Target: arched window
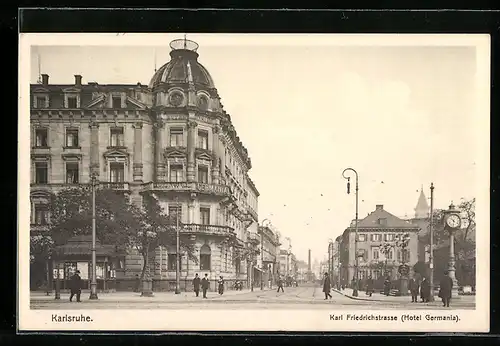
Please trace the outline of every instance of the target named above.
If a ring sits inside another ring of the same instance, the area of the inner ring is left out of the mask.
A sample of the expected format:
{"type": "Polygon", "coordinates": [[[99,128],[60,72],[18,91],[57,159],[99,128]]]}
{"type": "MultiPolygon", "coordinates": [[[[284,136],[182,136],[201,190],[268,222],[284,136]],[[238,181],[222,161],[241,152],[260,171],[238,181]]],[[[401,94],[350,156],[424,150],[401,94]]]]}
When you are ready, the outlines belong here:
{"type": "Polygon", "coordinates": [[[202,95],[200,95],[198,99],[198,106],[201,111],[205,111],[208,110],[208,100],[206,96],[202,95]]]}
{"type": "Polygon", "coordinates": [[[200,252],[200,270],[211,270],[211,250],[209,245],[206,244],[201,247],[200,252]]]}

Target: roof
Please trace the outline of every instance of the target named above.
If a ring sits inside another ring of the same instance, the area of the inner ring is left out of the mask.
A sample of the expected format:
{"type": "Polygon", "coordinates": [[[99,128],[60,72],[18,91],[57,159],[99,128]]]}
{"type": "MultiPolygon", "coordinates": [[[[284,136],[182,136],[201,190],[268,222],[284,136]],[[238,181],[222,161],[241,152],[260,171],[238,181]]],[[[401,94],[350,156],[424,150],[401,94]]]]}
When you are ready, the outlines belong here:
{"type": "Polygon", "coordinates": [[[159,68],[150,81],[149,86],[151,89],[163,83],[187,83],[191,77],[194,84],[198,84],[210,89],[215,88],[213,80],[206,68],[197,61],[198,53],[194,50],[183,47],[180,48],[172,47],[174,49],[170,52],[171,60],[159,68]]]}
{"type": "MultiPolygon", "coordinates": [[[[401,219],[383,209],[383,205],[377,205],[375,210],[369,214],[365,218],[358,221],[358,228],[387,229],[393,228],[398,229],[404,228],[405,229],[416,229],[419,227],[407,221],[401,219]],[[385,223],[383,224],[380,223],[379,219],[385,219],[385,223]]],[[[354,227],[354,224],[348,228],[350,229],[354,227]]]]}
{"type": "Polygon", "coordinates": [[[427,199],[424,193],[422,188],[420,192],[420,195],[417,204],[415,208],[415,218],[426,218],[428,217],[430,212],[430,208],[427,202],[427,199]]]}

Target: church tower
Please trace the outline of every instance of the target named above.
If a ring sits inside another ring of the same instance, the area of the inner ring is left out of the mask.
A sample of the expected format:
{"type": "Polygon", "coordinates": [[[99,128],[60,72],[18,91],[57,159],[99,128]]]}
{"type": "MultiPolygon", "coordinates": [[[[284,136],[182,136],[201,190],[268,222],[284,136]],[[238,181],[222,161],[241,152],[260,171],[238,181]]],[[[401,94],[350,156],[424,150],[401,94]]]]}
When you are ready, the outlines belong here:
{"type": "Polygon", "coordinates": [[[419,198],[416,206],[414,210],[415,210],[415,219],[424,219],[428,217],[430,212],[430,208],[427,202],[427,199],[423,191],[423,186],[421,189],[419,198]]]}

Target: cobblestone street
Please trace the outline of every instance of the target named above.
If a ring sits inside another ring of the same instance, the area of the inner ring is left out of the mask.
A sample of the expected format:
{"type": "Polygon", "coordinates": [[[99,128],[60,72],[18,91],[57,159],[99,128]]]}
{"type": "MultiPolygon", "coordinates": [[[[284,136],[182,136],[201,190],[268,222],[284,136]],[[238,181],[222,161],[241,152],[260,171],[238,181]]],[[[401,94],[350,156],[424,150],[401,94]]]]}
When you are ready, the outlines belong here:
{"type": "MultiPolygon", "coordinates": [[[[332,291],[332,299],[325,300],[321,287],[295,287],[293,288],[286,288],[284,293],[269,289],[261,290],[256,288],[252,293],[248,290],[238,291],[227,291],[221,296],[213,292],[208,292],[206,300],[201,297],[195,297],[193,292],[183,292],[177,296],[171,292],[157,292],[154,297],[141,297],[139,293],[126,292],[108,293],[101,293],[98,300],[89,300],[87,293],[82,293],[82,303],[69,302],[69,294],[61,294],[61,300],[54,300],[53,294],[47,296],[43,293],[31,293],[31,309],[118,309],[196,309],[200,308],[217,309],[381,309],[401,309],[405,310],[420,309],[442,309],[440,301],[429,303],[411,303],[410,297],[387,297],[379,295],[374,296],[370,299],[361,295],[355,299],[340,292],[332,291]]],[[[450,309],[475,309],[475,296],[464,296],[452,302],[450,309]]]]}

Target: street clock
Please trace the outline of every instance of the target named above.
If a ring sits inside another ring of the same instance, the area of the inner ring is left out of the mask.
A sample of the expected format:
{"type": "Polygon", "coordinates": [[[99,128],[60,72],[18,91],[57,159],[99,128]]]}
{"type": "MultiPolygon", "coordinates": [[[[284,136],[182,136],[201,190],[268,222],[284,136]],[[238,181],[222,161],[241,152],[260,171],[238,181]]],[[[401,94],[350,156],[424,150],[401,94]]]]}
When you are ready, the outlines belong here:
{"type": "Polygon", "coordinates": [[[444,211],[445,215],[444,214],[445,222],[445,226],[448,230],[453,231],[460,229],[461,225],[461,220],[460,211],[455,209],[455,207],[452,203],[449,207],[449,209],[444,211]]]}

